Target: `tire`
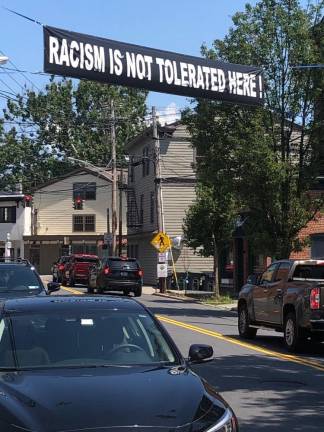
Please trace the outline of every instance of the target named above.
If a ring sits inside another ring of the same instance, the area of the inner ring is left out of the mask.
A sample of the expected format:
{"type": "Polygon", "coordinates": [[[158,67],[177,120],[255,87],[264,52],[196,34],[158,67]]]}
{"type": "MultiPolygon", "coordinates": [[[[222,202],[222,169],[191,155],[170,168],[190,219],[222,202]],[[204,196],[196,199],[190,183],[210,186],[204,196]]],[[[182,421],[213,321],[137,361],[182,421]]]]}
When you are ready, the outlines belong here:
{"type": "Polygon", "coordinates": [[[62,282],[63,286],[66,286],[67,284],[67,279],[64,277],[62,277],[62,282]]]}
{"type": "Polygon", "coordinates": [[[138,286],[134,292],[134,296],[136,297],[140,297],[142,294],[142,286],[139,286],[139,288],[138,286]]]}
{"type": "Polygon", "coordinates": [[[74,287],[75,285],[75,283],[74,278],[70,278],[69,281],[69,285],[70,287],[74,287]]]}
{"type": "Polygon", "coordinates": [[[55,282],[59,282],[58,278],[53,275],[52,281],[55,282]]]}
{"type": "Polygon", "coordinates": [[[250,321],[247,306],[244,304],[239,307],[238,314],[238,329],[240,337],[246,339],[254,339],[257,333],[257,329],[255,328],[250,327],[250,321]]]}
{"type": "Polygon", "coordinates": [[[124,289],[123,292],[124,297],[125,296],[129,296],[130,292],[129,289],[124,289]]]}
{"type": "Polygon", "coordinates": [[[285,316],[284,327],[284,342],[286,347],[289,352],[295,352],[299,349],[300,343],[302,339],[299,334],[299,331],[296,320],[296,316],[294,312],[290,312],[285,316]]]}
{"type": "Polygon", "coordinates": [[[93,294],[94,292],[94,288],[90,286],[89,282],[87,288],[87,293],[89,294],[93,294]]]}

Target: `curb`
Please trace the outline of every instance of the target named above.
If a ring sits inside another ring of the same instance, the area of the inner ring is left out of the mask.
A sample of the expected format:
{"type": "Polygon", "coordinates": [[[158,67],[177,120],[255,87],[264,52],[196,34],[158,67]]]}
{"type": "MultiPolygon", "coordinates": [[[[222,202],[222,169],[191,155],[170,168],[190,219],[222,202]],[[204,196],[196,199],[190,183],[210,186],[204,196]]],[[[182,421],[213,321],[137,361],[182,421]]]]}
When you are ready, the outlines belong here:
{"type": "Polygon", "coordinates": [[[227,312],[237,312],[237,307],[233,307],[229,308],[230,307],[223,307],[227,305],[210,305],[202,302],[196,299],[183,296],[177,296],[170,294],[156,292],[151,295],[162,297],[178,300],[183,302],[192,303],[192,302],[216,309],[221,310],[223,310],[227,312]]]}

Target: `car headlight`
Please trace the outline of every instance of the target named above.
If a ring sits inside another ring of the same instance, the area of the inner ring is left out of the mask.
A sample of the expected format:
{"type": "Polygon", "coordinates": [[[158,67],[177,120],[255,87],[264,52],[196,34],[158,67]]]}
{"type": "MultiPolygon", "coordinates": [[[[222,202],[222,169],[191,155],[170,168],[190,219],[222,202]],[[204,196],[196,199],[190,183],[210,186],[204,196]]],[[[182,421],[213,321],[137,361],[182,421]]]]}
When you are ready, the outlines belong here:
{"type": "Polygon", "coordinates": [[[205,431],[207,432],[236,432],[238,431],[237,424],[232,412],[228,409],[227,409],[222,417],[218,422],[218,423],[210,427],[205,431]]]}

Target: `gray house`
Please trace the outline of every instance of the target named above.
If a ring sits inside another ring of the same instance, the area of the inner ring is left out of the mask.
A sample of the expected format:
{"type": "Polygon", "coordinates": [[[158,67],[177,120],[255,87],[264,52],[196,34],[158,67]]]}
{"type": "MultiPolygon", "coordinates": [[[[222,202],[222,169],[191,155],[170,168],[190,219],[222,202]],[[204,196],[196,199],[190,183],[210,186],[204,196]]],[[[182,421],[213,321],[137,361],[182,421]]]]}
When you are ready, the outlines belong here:
{"type": "MultiPolygon", "coordinates": [[[[152,137],[152,127],[149,127],[141,134],[127,144],[126,149],[130,158],[128,178],[127,226],[128,240],[128,255],[138,257],[144,270],[144,283],[155,285],[157,281],[157,267],[158,257],[157,252],[150,243],[154,235],[158,231],[156,205],[157,201],[156,194],[156,181],[155,162],[156,158],[155,141],[152,137]]],[[[158,128],[159,139],[162,198],[162,204],[165,232],[171,237],[183,236],[182,226],[185,213],[189,206],[195,199],[195,193],[196,177],[193,168],[195,153],[190,141],[190,136],[185,126],[179,123],[158,128]]],[[[177,273],[181,274],[192,273],[212,272],[213,266],[212,258],[204,258],[196,255],[192,249],[186,247],[182,243],[180,248],[173,248],[173,254],[177,273]]],[[[169,264],[171,271],[171,260],[169,264]]],[[[191,288],[199,288],[195,286],[191,288]]]]}

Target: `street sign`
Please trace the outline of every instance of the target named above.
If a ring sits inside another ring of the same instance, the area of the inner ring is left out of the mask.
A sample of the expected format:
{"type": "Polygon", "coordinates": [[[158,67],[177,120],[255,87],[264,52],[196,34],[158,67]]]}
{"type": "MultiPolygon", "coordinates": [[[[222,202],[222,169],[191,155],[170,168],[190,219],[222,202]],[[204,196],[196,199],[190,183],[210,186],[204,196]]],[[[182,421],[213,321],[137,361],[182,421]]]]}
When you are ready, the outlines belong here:
{"type": "Polygon", "coordinates": [[[168,267],[166,263],[158,264],[157,265],[157,277],[160,278],[166,278],[168,275],[168,267]]]}
{"type": "Polygon", "coordinates": [[[164,253],[159,253],[158,256],[158,262],[161,263],[166,263],[168,260],[168,252],[162,252],[164,253]]]}
{"type": "Polygon", "coordinates": [[[165,252],[167,250],[171,247],[171,243],[170,239],[168,235],[162,232],[160,232],[156,234],[151,241],[151,244],[161,253],[165,252]]]}
{"type": "Polygon", "coordinates": [[[112,242],[113,237],[111,233],[104,233],[104,244],[111,244],[112,242]]]}

